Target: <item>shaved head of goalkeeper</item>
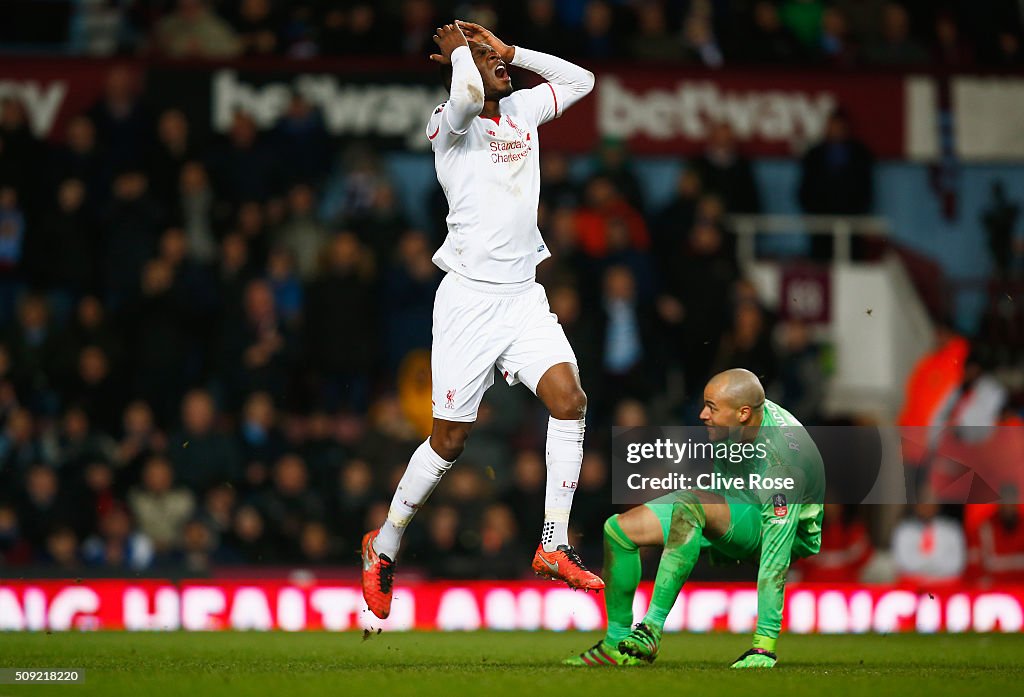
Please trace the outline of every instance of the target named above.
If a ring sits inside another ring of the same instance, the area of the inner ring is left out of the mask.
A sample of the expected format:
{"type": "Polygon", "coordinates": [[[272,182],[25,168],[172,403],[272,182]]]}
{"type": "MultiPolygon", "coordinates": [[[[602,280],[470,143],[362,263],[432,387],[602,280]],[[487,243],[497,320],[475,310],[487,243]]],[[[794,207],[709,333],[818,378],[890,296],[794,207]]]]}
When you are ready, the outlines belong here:
{"type": "Polygon", "coordinates": [[[706,427],[711,441],[720,441],[728,439],[739,441],[750,441],[754,439],[762,422],[765,399],[764,389],[756,375],[749,370],[737,368],[724,371],[711,378],[704,390],[704,400],[700,418],[706,427]]]}

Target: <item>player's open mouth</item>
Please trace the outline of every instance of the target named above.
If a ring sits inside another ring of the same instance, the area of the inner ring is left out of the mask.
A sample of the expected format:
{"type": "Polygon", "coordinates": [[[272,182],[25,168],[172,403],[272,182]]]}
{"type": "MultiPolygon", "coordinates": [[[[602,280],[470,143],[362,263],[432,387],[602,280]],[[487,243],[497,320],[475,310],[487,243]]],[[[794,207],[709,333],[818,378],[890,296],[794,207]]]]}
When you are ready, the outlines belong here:
{"type": "Polygon", "coordinates": [[[500,80],[511,80],[507,70],[505,66],[501,64],[499,64],[494,71],[495,76],[500,80]]]}

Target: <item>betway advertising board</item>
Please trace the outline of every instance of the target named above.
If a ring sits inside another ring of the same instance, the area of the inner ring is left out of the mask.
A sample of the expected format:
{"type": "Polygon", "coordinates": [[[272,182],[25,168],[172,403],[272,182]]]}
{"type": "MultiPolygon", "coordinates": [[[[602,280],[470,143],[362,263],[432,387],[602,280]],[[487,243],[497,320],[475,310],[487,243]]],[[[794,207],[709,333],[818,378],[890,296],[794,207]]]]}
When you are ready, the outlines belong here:
{"type": "MultiPolygon", "coordinates": [[[[724,121],[731,125],[747,155],[754,157],[785,157],[797,155],[822,136],[828,114],[840,107],[850,115],[856,133],[879,158],[932,161],[941,156],[939,79],[920,74],[753,70],[633,69],[597,69],[595,92],[540,132],[544,142],[567,152],[590,152],[603,137],[625,138],[634,153],[642,155],[689,156],[702,151],[712,125],[724,121]]],[[[115,66],[129,66],[141,75],[145,102],[153,112],[172,107],[186,111],[197,131],[224,133],[237,109],[251,113],[262,128],[271,128],[286,110],[292,94],[298,92],[320,109],[328,133],[340,139],[367,139],[383,147],[424,152],[430,148],[423,129],[434,107],[447,97],[436,71],[411,68],[393,62],[311,61],[243,61],[221,65],[17,57],[0,60],[0,98],[15,97],[24,103],[32,131],[41,137],[61,140],[67,119],[87,109],[101,97],[108,72],[115,66]]],[[[964,161],[997,161],[1024,159],[1024,126],[1004,114],[1024,111],[1024,75],[984,76],[950,75],[954,152],[964,161]]],[[[514,74],[515,85],[527,86],[536,78],[520,71],[514,74]]]]}
{"type": "MultiPolygon", "coordinates": [[[[596,630],[605,627],[603,597],[536,581],[423,582],[396,587],[391,617],[382,622],[367,611],[357,584],[322,582],[303,584],[261,580],[239,581],[82,580],[78,581],[0,581],[0,631],[85,630],[213,631],[222,630],[340,631],[376,628],[392,631],[419,630],[459,631],[480,630],[596,630]]],[[[913,587],[791,584],[787,591],[783,630],[796,633],[989,632],[1020,632],[1024,626],[1024,587],[917,589],[913,587]]],[[[756,627],[757,589],[751,584],[694,584],[687,584],[666,621],[666,631],[749,633],[756,627]]],[[[649,583],[640,586],[633,613],[642,617],[651,590],[649,583]]]]}
{"type": "MultiPolygon", "coordinates": [[[[434,107],[447,97],[437,73],[431,70],[394,69],[334,62],[238,63],[222,66],[197,66],[184,64],[19,58],[0,62],[0,98],[13,95],[24,102],[33,131],[41,137],[61,139],[67,120],[96,102],[102,95],[107,73],[116,65],[136,69],[144,86],[144,100],[153,111],[174,107],[187,112],[197,129],[225,133],[236,110],[250,112],[261,127],[270,128],[286,112],[292,92],[298,92],[320,109],[329,134],[341,138],[367,138],[389,147],[417,150],[430,148],[423,129],[434,107]]],[[[720,121],[729,122],[751,156],[784,156],[798,151],[822,135],[827,115],[840,105],[850,113],[862,136],[880,157],[902,157],[905,138],[903,77],[891,75],[845,75],[840,79],[824,74],[650,70],[598,71],[594,95],[576,105],[541,133],[545,141],[567,151],[589,152],[603,136],[625,138],[637,154],[689,155],[700,151],[712,125],[720,121]]],[[[517,85],[526,85],[533,77],[520,71],[514,76],[517,85]]]]}

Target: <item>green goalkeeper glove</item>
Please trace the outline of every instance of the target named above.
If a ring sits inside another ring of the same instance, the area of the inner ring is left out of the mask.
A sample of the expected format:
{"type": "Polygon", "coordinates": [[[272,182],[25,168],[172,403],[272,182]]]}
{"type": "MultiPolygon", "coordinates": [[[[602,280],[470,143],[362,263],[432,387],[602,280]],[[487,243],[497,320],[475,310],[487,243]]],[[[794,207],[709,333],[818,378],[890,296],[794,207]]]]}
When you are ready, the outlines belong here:
{"type": "Polygon", "coordinates": [[[774,652],[776,639],[755,634],[752,648],[746,652],[733,663],[731,667],[735,669],[762,668],[773,668],[777,661],[777,656],[774,652]]]}

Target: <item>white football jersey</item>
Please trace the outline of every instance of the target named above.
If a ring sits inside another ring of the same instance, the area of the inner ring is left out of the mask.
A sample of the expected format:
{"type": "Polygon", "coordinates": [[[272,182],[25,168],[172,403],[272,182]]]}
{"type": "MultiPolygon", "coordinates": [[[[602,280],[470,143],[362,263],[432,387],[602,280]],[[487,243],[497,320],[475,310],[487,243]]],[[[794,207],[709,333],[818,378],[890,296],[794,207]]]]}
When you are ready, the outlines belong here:
{"type": "Polygon", "coordinates": [[[537,227],[540,180],[538,126],[559,116],[563,110],[593,89],[593,74],[558,58],[517,47],[513,63],[550,79],[534,88],[517,91],[499,101],[501,115],[492,119],[479,115],[483,101],[471,97],[482,95],[482,80],[468,48],[454,51],[452,99],[436,107],[425,131],[434,152],[436,173],[449,203],[446,239],[432,259],[441,268],[473,279],[495,283],[516,283],[534,278],[537,264],[550,255],[537,227]]]}

